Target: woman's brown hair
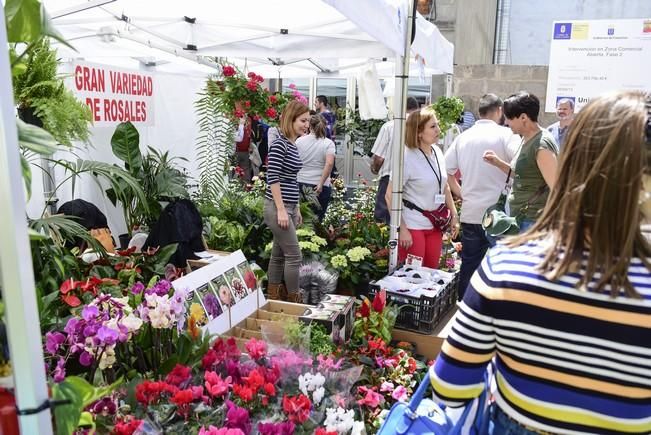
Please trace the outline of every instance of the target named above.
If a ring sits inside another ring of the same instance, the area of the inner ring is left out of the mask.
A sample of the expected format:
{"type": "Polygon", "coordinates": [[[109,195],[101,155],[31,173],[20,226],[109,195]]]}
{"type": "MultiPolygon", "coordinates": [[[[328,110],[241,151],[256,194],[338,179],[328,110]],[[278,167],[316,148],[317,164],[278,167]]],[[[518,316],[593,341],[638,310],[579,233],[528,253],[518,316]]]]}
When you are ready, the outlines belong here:
{"type": "Polygon", "coordinates": [[[588,290],[600,291],[610,284],[612,297],[618,296],[623,289],[628,297],[639,297],[628,278],[628,269],[632,258],[639,258],[650,271],[651,247],[641,232],[640,194],[642,187],[642,176],[647,171],[648,151],[645,144],[644,129],[646,120],[645,97],[643,93],[628,91],[603,95],[589,102],[575,118],[568,132],[560,159],[558,178],[540,218],[528,231],[509,240],[507,244],[512,247],[552,234],[552,239],[540,268],[553,280],[580,269],[584,261],[586,269],[576,288],[586,289],[594,277],[598,277],[596,287],[588,290]]]}
{"type": "Polygon", "coordinates": [[[288,138],[292,138],[296,135],[293,129],[293,124],[297,118],[301,115],[305,113],[309,113],[309,108],[304,104],[296,100],[292,100],[287,104],[283,110],[281,115],[279,129],[283,136],[288,138]]]}
{"type": "Polygon", "coordinates": [[[422,109],[412,112],[408,117],[406,123],[406,147],[412,149],[416,149],[420,146],[420,142],[418,136],[424,129],[425,125],[433,118],[436,119],[436,113],[434,109],[430,107],[426,107],[422,109]]]}
{"type": "Polygon", "coordinates": [[[314,134],[318,138],[326,138],[326,123],[325,118],[319,114],[315,114],[310,117],[310,132],[314,134]]]}

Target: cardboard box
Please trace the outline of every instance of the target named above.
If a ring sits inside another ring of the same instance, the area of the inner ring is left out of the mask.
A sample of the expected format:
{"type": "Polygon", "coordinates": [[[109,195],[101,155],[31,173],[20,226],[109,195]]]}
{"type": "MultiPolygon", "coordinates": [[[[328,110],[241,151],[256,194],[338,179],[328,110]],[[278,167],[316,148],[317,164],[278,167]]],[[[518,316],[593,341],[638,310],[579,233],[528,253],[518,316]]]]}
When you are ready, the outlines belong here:
{"type": "Polygon", "coordinates": [[[393,329],[392,334],[393,340],[398,341],[404,341],[413,344],[416,348],[416,354],[424,355],[428,360],[432,360],[436,358],[440,352],[444,339],[444,338],[432,335],[425,335],[404,330],[398,329],[393,329]]]}
{"type": "Polygon", "coordinates": [[[314,323],[320,324],[324,326],[326,331],[332,338],[333,342],[337,343],[343,340],[344,329],[344,319],[341,315],[341,311],[337,309],[318,308],[318,306],[306,309],[303,314],[299,318],[299,320],[307,325],[314,323]]]}
{"type": "Polygon", "coordinates": [[[192,272],[192,271],[212,263],[228,256],[232,253],[231,252],[207,249],[204,251],[214,256],[210,259],[206,260],[200,258],[195,260],[189,259],[187,261],[187,269],[188,273],[192,272]],[[218,257],[220,258],[213,258],[218,257]]]}
{"type": "Polygon", "coordinates": [[[340,307],[341,315],[344,320],[344,335],[343,340],[346,341],[352,336],[352,331],[355,318],[355,297],[327,294],[319,305],[323,304],[325,306],[334,305],[340,307]]]}

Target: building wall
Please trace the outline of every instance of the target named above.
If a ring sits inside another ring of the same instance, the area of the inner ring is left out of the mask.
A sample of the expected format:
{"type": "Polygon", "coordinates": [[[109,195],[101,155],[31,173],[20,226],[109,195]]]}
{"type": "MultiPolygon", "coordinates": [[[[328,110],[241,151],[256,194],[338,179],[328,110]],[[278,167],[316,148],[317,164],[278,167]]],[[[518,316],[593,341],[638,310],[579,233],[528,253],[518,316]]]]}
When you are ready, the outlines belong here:
{"type": "Polygon", "coordinates": [[[501,65],[484,64],[486,65],[455,65],[453,84],[453,94],[463,99],[466,106],[478,117],[478,105],[480,97],[487,93],[493,93],[504,99],[510,95],[522,90],[525,90],[535,95],[540,99],[541,105],[540,124],[546,126],[556,121],[555,113],[547,114],[543,113],[546,94],[547,76],[548,70],[547,66],[501,65]]]}

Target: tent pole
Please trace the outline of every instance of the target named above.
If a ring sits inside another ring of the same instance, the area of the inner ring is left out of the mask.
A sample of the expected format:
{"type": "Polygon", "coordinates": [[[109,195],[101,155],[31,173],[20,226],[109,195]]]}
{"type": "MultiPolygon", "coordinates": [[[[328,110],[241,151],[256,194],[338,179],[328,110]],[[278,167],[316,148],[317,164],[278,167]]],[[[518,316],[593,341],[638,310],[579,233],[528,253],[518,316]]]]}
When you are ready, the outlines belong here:
{"type": "MultiPolygon", "coordinates": [[[[0,203],[4,204],[0,212],[0,281],[6,316],[8,341],[13,371],[17,408],[23,410],[37,408],[48,400],[48,392],[45,374],[41,335],[29,241],[27,233],[26,215],[16,123],[12,98],[0,98],[0,203]]],[[[21,434],[29,434],[52,435],[51,413],[48,407],[43,411],[19,417],[21,434]]],[[[7,96],[13,95],[9,59],[6,51],[0,58],[0,95],[7,96]]],[[[7,47],[7,39],[4,14],[0,16],[0,46],[7,47]]]]}
{"type": "Polygon", "coordinates": [[[389,273],[393,272],[398,264],[398,231],[402,208],[402,186],[406,112],[406,104],[408,89],[409,66],[413,24],[413,17],[415,13],[414,1],[408,0],[408,11],[406,23],[404,54],[396,60],[394,111],[394,129],[393,142],[391,150],[392,156],[391,187],[392,187],[390,232],[389,247],[390,251],[389,262],[389,273]]]}

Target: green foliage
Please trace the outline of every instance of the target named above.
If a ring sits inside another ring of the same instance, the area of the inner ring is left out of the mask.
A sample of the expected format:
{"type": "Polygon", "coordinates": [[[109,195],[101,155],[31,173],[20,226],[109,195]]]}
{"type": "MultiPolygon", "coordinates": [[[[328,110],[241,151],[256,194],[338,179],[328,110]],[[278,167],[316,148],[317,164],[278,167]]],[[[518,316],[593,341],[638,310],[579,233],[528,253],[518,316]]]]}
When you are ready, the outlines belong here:
{"type": "Polygon", "coordinates": [[[57,435],[69,435],[75,432],[81,423],[89,424],[93,422],[92,415],[89,419],[84,410],[94,402],[110,394],[122,383],[121,379],[111,385],[104,387],[95,387],[82,378],[72,376],[68,376],[62,383],[52,385],[52,395],[54,400],[63,401],[69,401],[70,403],[57,406],[54,409],[54,413],[57,435]]]}
{"type": "MultiPolygon", "coordinates": [[[[76,99],[73,93],[65,87],[63,80],[57,74],[58,61],[56,55],[56,50],[51,49],[48,38],[43,38],[28,47],[25,52],[24,68],[17,70],[13,78],[14,90],[14,98],[19,107],[19,113],[27,119],[33,116],[43,123],[43,128],[52,134],[57,141],[68,146],[75,140],[87,142],[89,138],[89,124],[92,120],[90,109],[83,103],[76,99]]],[[[15,52],[12,56],[16,57],[15,52]]]]}
{"type": "Polygon", "coordinates": [[[139,195],[138,189],[128,183],[116,183],[105,192],[113,204],[121,203],[129,233],[134,227],[144,224],[151,226],[159,217],[162,210],[160,201],[170,200],[189,197],[186,187],[187,177],[176,165],[175,160],[188,161],[183,158],[169,156],[169,152],[162,153],[152,147],[148,147],[148,154],[143,156],[140,151],[139,134],[135,126],[130,122],[123,122],[118,125],[111,139],[111,144],[114,155],[124,162],[125,169],[137,182],[139,189],[143,191],[143,196],[139,195]]]}
{"type": "Polygon", "coordinates": [[[285,326],[285,343],[291,348],[302,350],[309,350],[310,354],[327,356],[335,352],[336,348],[330,336],[323,325],[313,322],[308,325],[299,321],[288,321],[285,326]]]}
{"type": "Polygon", "coordinates": [[[230,222],[214,216],[209,216],[207,224],[209,231],[207,234],[206,243],[210,246],[218,247],[223,251],[232,252],[243,248],[247,238],[252,229],[251,225],[246,227],[236,222],[230,222]]]}
{"type": "Polygon", "coordinates": [[[442,136],[444,136],[451,126],[456,123],[463,111],[464,105],[462,100],[457,97],[446,97],[442,96],[431,106],[436,111],[442,136]]]}
{"type": "MultiPolygon", "coordinates": [[[[36,0],[7,0],[4,7],[5,19],[7,30],[8,43],[30,43],[38,41],[44,36],[49,36],[68,46],[70,46],[56,29],[52,26],[51,21],[40,1],[36,0]]],[[[12,68],[16,65],[12,60],[12,68]]]]}
{"type": "Polygon", "coordinates": [[[218,83],[209,78],[204,89],[198,94],[199,98],[195,103],[195,109],[198,120],[199,134],[196,142],[197,160],[199,172],[199,195],[203,201],[216,203],[227,188],[227,176],[229,168],[229,157],[234,148],[234,142],[235,124],[228,120],[223,110],[223,102],[218,91],[218,83]]]}
{"type": "Polygon", "coordinates": [[[354,153],[360,155],[370,155],[373,146],[381,127],[387,120],[377,120],[373,119],[367,120],[361,120],[358,108],[354,110],[349,106],[346,108],[341,108],[336,111],[337,118],[336,127],[337,132],[341,132],[349,136],[349,142],[355,145],[354,153]],[[346,117],[348,114],[348,120],[346,117]]]}

